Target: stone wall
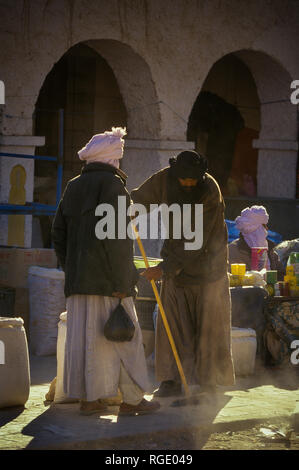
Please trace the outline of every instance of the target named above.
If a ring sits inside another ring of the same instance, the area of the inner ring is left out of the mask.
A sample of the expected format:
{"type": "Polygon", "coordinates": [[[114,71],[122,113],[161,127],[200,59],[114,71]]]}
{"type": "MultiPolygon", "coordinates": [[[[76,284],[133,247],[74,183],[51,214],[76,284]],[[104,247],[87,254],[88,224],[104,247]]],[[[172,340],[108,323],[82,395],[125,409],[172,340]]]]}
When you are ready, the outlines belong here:
{"type": "MultiPolygon", "coordinates": [[[[12,187],[11,176],[11,172],[16,165],[20,165],[25,171],[25,184],[24,186],[26,202],[33,202],[34,180],[34,159],[2,157],[0,159],[0,203],[6,204],[10,202],[10,196],[12,187]]],[[[5,153],[5,152],[17,154],[32,155],[36,146],[44,144],[44,140],[45,139],[27,136],[0,136],[0,152],[5,153]]],[[[26,215],[24,223],[24,237],[21,246],[28,248],[31,247],[32,237],[32,215],[26,215]]],[[[9,216],[0,214],[0,224],[1,228],[0,233],[0,245],[5,245],[9,244],[8,236],[9,230],[9,216]]],[[[23,217],[22,215],[15,217],[23,217]]]]}
{"type": "MultiPolygon", "coordinates": [[[[15,133],[18,127],[30,133],[30,120],[33,107],[44,79],[54,65],[70,47],[80,42],[92,44],[114,69],[127,107],[146,104],[146,98],[161,100],[172,108],[177,115],[166,106],[160,105],[161,126],[160,137],[178,141],[185,137],[186,125],[192,106],[209,71],[216,61],[227,54],[240,51],[255,51],[262,52],[284,69],[289,77],[298,78],[298,65],[296,43],[299,18],[295,1],[282,2],[278,0],[270,2],[229,0],[217,2],[172,0],[156,1],[119,1],[113,0],[99,2],[95,0],[71,2],[58,0],[49,2],[45,0],[38,2],[25,2],[24,6],[14,1],[0,5],[2,21],[0,61],[5,65],[1,72],[6,88],[6,110],[28,120],[17,125],[15,119],[5,120],[4,133],[15,133]]],[[[157,128],[152,130],[148,122],[147,134],[157,132],[157,128]]],[[[132,137],[137,137],[131,128],[132,137]]]]}
{"type": "Polygon", "coordinates": [[[149,141],[137,149],[127,148],[123,166],[129,170],[132,184],[137,184],[153,170],[165,165],[172,149],[178,151],[186,147],[188,120],[195,101],[213,65],[221,58],[232,53],[247,66],[255,82],[261,107],[260,137],[256,145],[259,150],[258,177],[258,196],[295,198],[295,171],[297,156],[298,127],[296,109],[289,101],[291,80],[299,79],[299,52],[298,48],[299,14],[298,2],[294,0],[281,1],[239,0],[164,0],[160,2],[153,0],[87,0],[18,1],[0,2],[0,66],[1,79],[5,83],[6,103],[3,109],[0,132],[6,136],[33,136],[32,115],[44,80],[55,64],[72,46],[81,43],[93,48],[110,66],[115,76],[127,113],[128,141],[149,141]],[[169,149],[156,148],[155,142],[169,142],[169,149]],[[284,183],[279,182],[283,171],[284,183]]]}

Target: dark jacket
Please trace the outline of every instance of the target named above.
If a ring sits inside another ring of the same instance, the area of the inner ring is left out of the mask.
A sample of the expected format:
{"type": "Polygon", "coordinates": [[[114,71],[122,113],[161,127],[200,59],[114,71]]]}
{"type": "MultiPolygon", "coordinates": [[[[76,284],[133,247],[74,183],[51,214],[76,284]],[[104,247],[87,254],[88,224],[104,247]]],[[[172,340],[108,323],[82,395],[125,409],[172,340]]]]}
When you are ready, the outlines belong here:
{"type": "MultiPolygon", "coordinates": [[[[84,167],[80,175],[69,181],[59,204],[52,227],[52,239],[59,262],[65,273],[65,297],[76,294],[111,296],[116,291],[125,293],[129,296],[136,293],[135,288],[138,278],[138,274],[133,262],[133,240],[127,236],[123,239],[117,239],[118,233],[118,196],[125,196],[126,210],[130,202],[130,197],[125,187],[126,175],[121,171],[108,164],[100,163],[90,163],[84,167]],[[95,228],[101,217],[95,215],[96,206],[103,203],[111,204],[115,208],[116,220],[115,239],[107,239],[101,240],[96,237],[95,228]]],[[[126,216],[126,227],[129,221],[126,216]]]]}
{"type": "MultiPolygon", "coordinates": [[[[241,263],[246,264],[246,270],[251,271],[251,250],[243,236],[241,232],[239,238],[235,240],[229,244],[229,263],[241,263]]],[[[278,280],[283,280],[284,276],[284,266],[279,260],[278,254],[274,251],[275,245],[271,240],[268,240],[268,254],[270,265],[271,270],[278,270],[278,280]]]]}
{"type": "MultiPolygon", "coordinates": [[[[227,244],[228,237],[226,224],[224,218],[224,202],[218,184],[212,176],[207,173],[201,195],[196,203],[203,204],[203,244],[201,249],[195,250],[185,250],[184,245],[186,240],[182,239],[166,239],[161,250],[161,255],[163,259],[161,266],[166,276],[173,277],[177,286],[195,285],[203,282],[212,282],[217,280],[226,275],[228,266],[227,259],[228,255],[227,244]]],[[[134,202],[144,204],[148,212],[150,209],[150,204],[173,203],[169,196],[168,185],[168,178],[169,166],[154,174],[136,189],[131,192],[131,196],[134,202]]]]}

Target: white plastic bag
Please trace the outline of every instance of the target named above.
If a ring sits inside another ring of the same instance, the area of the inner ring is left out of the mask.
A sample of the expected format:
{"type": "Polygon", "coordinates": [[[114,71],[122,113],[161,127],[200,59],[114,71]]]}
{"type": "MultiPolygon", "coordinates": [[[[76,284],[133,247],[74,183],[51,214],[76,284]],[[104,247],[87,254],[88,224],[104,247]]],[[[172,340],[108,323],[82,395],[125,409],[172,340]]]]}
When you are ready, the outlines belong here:
{"type": "Polygon", "coordinates": [[[261,286],[262,287],[266,286],[266,282],[264,279],[264,270],[260,271],[246,271],[246,273],[243,285],[261,286]],[[248,279],[248,283],[246,283],[246,276],[249,280],[250,277],[250,282],[248,279]]]}

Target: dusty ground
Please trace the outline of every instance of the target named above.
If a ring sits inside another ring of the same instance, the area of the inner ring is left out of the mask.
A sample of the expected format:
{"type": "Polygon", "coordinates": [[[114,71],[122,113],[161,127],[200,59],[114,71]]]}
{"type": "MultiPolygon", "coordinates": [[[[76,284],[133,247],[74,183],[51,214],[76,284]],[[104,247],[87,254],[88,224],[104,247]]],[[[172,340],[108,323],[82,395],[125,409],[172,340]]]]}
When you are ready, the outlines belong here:
{"type": "Polygon", "coordinates": [[[82,445],[78,444],[72,449],[113,450],[174,450],[299,450],[299,434],[295,434],[292,430],[289,422],[283,422],[275,425],[267,424],[255,426],[249,429],[238,430],[234,431],[214,432],[198,430],[184,430],[184,432],[174,431],[152,433],[141,436],[135,436],[131,438],[121,438],[104,440],[99,444],[82,445]],[[268,436],[263,433],[262,429],[274,432],[274,436],[268,436]]]}
{"type": "MultiPolygon", "coordinates": [[[[254,386],[265,384],[275,384],[275,390],[269,390],[269,395],[265,398],[270,401],[276,401],[277,417],[271,420],[263,419],[259,421],[256,419],[232,422],[227,422],[221,419],[205,429],[201,427],[200,429],[193,428],[181,430],[170,430],[166,432],[157,432],[114,439],[102,440],[100,444],[96,443],[85,445],[80,444],[73,448],[105,450],[146,450],[150,451],[161,450],[279,450],[299,450],[299,429],[294,430],[293,423],[291,416],[280,416],[281,409],[286,406],[289,396],[285,394],[288,389],[294,391],[299,400],[299,375],[282,368],[267,369],[266,371],[261,367],[257,366],[254,386]]],[[[251,406],[252,410],[257,406],[261,398],[256,390],[251,406]]],[[[237,392],[238,400],[242,399],[243,391],[237,392]]],[[[240,409],[238,401],[234,407],[240,409]]],[[[249,399],[250,391],[245,389],[249,399]]],[[[242,402],[241,407],[246,403],[242,402]]]]}
{"type": "Polygon", "coordinates": [[[155,414],[147,416],[117,418],[118,407],[111,407],[109,416],[100,416],[94,415],[87,417],[79,416],[79,404],[64,404],[56,405],[44,402],[50,381],[56,374],[56,357],[31,357],[32,375],[31,396],[23,409],[0,409],[0,449],[12,450],[17,449],[93,449],[109,451],[118,450],[139,450],[156,451],[179,450],[299,450],[299,425],[294,431],[294,411],[299,399],[299,374],[284,368],[273,370],[257,368],[253,376],[238,379],[234,387],[222,387],[212,400],[208,397],[195,406],[172,407],[173,398],[160,399],[161,409],[155,414]]]}
{"type": "MultiPolygon", "coordinates": [[[[299,450],[299,435],[296,436],[293,432],[290,436],[285,437],[277,435],[275,438],[267,437],[259,430],[264,426],[258,426],[248,430],[240,431],[236,432],[216,433],[211,434],[207,441],[202,448],[204,450],[299,450]]],[[[281,429],[281,426],[277,426],[278,430],[281,429]]]]}

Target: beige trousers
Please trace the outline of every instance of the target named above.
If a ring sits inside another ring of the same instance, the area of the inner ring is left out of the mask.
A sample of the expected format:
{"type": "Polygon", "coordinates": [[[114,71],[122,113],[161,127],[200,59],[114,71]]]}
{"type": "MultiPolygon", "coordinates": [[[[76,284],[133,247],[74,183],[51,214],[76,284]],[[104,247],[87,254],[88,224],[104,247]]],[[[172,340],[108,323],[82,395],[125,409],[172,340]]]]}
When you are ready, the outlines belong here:
{"type": "Polygon", "coordinates": [[[128,374],[122,363],[121,362],[120,375],[119,384],[119,388],[121,392],[123,401],[124,402],[131,405],[137,405],[143,398],[143,392],[137,384],[131,378],[128,374]]]}
{"type": "MultiPolygon", "coordinates": [[[[219,280],[212,282],[203,282],[198,285],[192,285],[184,287],[177,287],[173,279],[164,280],[161,297],[169,325],[186,378],[188,384],[211,385],[233,385],[235,381],[231,344],[231,301],[228,276],[224,275],[219,280]]],[[[157,318],[155,363],[157,381],[171,380],[180,381],[180,376],[160,313],[157,318]]]]}

